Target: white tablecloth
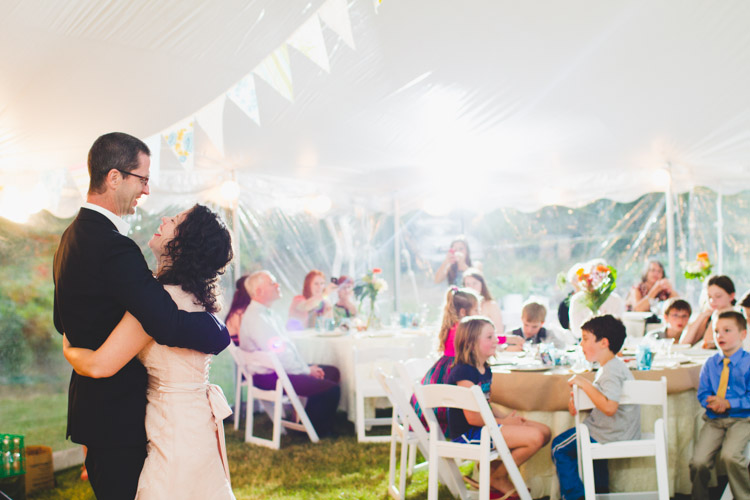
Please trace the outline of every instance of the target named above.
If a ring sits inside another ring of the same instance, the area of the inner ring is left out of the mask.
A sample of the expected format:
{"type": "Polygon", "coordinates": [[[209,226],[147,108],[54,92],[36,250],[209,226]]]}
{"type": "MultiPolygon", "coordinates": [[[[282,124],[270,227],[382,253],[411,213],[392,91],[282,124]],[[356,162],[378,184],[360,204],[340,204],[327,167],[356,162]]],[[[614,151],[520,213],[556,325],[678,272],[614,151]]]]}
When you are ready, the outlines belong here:
{"type": "Polygon", "coordinates": [[[375,331],[355,332],[337,336],[337,332],[318,332],[314,330],[306,330],[294,332],[288,332],[306,362],[313,364],[326,364],[335,366],[340,370],[341,378],[341,397],[339,408],[347,413],[350,421],[355,422],[355,374],[353,362],[353,353],[355,347],[360,350],[375,347],[384,347],[411,346],[411,357],[427,357],[437,344],[435,331],[418,329],[384,329],[375,331]]]}

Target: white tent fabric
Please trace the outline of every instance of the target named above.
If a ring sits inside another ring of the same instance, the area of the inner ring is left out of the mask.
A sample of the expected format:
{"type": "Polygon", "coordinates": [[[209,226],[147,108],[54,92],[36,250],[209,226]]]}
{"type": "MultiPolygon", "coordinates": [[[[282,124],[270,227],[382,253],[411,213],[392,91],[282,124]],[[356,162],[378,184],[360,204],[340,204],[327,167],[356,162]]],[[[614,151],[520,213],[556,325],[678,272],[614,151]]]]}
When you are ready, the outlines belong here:
{"type": "Polygon", "coordinates": [[[601,197],[624,201],[664,188],[666,170],[670,171],[675,192],[702,185],[727,194],[750,188],[750,6],[744,1],[679,0],[618,2],[391,0],[232,1],[184,0],[152,1],[76,0],[52,3],[41,0],[3,0],[0,13],[0,199],[34,198],[27,193],[46,193],[46,207],[58,215],[71,215],[79,203],[87,150],[98,135],[115,130],[126,131],[161,146],[154,192],[146,207],[182,196],[209,197],[222,180],[234,177],[264,203],[282,203],[313,192],[339,193],[333,203],[375,203],[378,209],[390,209],[394,196],[405,209],[430,197],[438,203],[452,198],[468,208],[485,210],[501,206],[531,210],[551,203],[577,206],[601,197]],[[186,124],[192,155],[180,163],[167,142],[176,124],[186,124]]]}

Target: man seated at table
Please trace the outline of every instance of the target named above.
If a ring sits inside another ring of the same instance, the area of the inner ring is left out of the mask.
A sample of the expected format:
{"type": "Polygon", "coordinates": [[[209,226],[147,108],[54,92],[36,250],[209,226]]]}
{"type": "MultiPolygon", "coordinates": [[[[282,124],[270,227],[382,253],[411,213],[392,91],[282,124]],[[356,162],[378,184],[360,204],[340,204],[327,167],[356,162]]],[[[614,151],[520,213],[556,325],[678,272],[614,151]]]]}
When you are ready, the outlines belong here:
{"type": "Polygon", "coordinates": [[[541,304],[534,302],[530,302],[523,306],[521,317],[522,319],[522,327],[512,331],[508,341],[508,346],[507,351],[521,351],[524,342],[530,342],[534,344],[547,343],[552,342],[558,348],[565,348],[565,341],[557,336],[553,331],[547,329],[543,326],[545,321],[547,312],[546,307],[541,304]],[[520,337],[521,342],[515,342],[511,339],[520,337]]]}
{"type": "Polygon", "coordinates": [[[675,298],[667,299],[664,312],[664,318],[665,324],[664,328],[656,331],[658,338],[663,339],[673,338],[677,344],[678,343],[687,325],[692,312],[692,309],[689,303],[683,299],[675,298]]]}
{"type": "MultiPolygon", "coordinates": [[[[584,421],[590,430],[592,442],[605,443],[615,441],[640,439],[640,405],[619,405],[625,381],[635,379],[625,364],[617,355],[626,337],[626,331],[622,322],[611,315],[607,314],[602,316],[596,316],[583,324],[581,347],[588,362],[598,362],[600,366],[593,382],[577,374],[567,381],[570,386],[576,385],[581,388],[593,403],[595,407],[584,421]]],[[[562,496],[566,500],[576,500],[584,498],[584,487],[578,472],[576,430],[574,426],[555,437],[552,443],[552,457],[556,467],[562,496]]],[[[607,460],[596,460],[593,464],[596,487],[597,492],[608,492],[609,486],[607,460]]],[[[569,410],[572,415],[577,414],[571,390],[569,404],[569,410]]]]}
{"type": "MultiPolygon", "coordinates": [[[[263,270],[251,274],[244,282],[251,302],[243,316],[239,334],[240,349],[251,352],[260,350],[274,352],[278,357],[298,395],[307,398],[305,409],[316,431],[321,437],[330,434],[340,397],[340,373],[336,367],[325,365],[307,365],[284,329],[283,322],[270,307],[281,295],[280,286],[270,272],[263,270]]],[[[264,390],[273,390],[276,385],[277,376],[273,371],[263,374],[253,374],[253,385],[264,390]]]]}
{"type": "Polygon", "coordinates": [[[750,438],[750,354],[741,347],[746,336],[747,321],[741,314],[735,311],[726,311],[719,314],[714,333],[715,341],[721,351],[707,360],[702,368],[697,396],[700,403],[706,410],[703,426],[700,431],[690,464],[690,471],[692,482],[692,499],[710,498],[708,485],[717,454],[727,473],[732,494],[735,499],[750,498],[750,477],[748,473],[748,460],[744,455],[744,450],[750,438]]]}

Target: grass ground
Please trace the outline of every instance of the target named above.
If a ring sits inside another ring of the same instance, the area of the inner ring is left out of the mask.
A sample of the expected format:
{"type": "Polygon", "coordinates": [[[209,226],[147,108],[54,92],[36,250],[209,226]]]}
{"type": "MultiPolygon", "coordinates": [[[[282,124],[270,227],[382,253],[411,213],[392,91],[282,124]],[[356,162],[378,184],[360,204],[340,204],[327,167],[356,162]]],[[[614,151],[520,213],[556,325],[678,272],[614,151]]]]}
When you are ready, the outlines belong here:
{"type": "MultiPolygon", "coordinates": [[[[26,445],[46,445],[57,451],[78,446],[65,439],[67,412],[67,391],[70,374],[70,369],[66,364],[52,380],[44,383],[0,385],[0,432],[24,435],[26,445]]],[[[225,351],[214,358],[211,366],[210,379],[224,389],[225,394],[232,405],[234,396],[233,365],[231,355],[225,351]]]]}
{"type": "Polygon", "coordinates": [[[65,440],[65,434],[67,411],[67,392],[60,392],[60,389],[52,390],[46,387],[17,387],[13,389],[6,387],[0,393],[0,432],[24,435],[26,444],[42,444],[51,447],[55,450],[63,450],[77,445],[65,440]]]}
{"type": "MultiPolygon", "coordinates": [[[[338,413],[336,426],[339,437],[322,439],[319,444],[312,444],[304,434],[292,432],[282,438],[282,448],[277,451],[244,443],[242,430],[235,432],[231,424],[225,425],[231,475],[234,492],[238,500],[285,499],[387,499],[388,444],[358,444],[353,426],[343,413],[338,413]]],[[[56,473],[57,488],[29,496],[35,500],[84,500],[95,499],[88,483],[79,480],[80,470],[78,467],[56,473]]],[[[416,473],[407,485],[407,493],[410,499],[425,499],[427,495],[427,470],[416,473]]],[[[263,414],[257,420],[262,432],[270,433],[270,422],[263,414]]],[[[452,498],[447,490],[442,488],[440,498],[452,498]]]]}

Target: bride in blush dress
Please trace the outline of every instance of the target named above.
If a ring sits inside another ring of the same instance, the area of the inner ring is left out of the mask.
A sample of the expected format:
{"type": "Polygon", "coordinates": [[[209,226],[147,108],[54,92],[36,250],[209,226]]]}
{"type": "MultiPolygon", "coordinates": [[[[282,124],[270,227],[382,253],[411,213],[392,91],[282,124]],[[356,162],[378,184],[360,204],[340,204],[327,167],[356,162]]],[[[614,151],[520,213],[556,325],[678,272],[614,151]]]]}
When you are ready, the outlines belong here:
{"type": "MultiPolygon", "coordinates": [[[[64,339],[64,354],[78,374],[95,378],[111,376],[136,355],[146,368],[149,376],[145,420],[148,453],[139,481],[136,499],[145,500],[168,498],[222,500],[235,499],[231,488],[222,421],[232,413],[220,387],[209,383],[208,376],[212,355],[184,348],[169,347],[155,343],[131,314],[127,313],[103,345],[95,351],[71,347],[64,339]]],[[[174,217],[166,217],[148,244],[157,259],[157,277],[181,310],[217,312],[217,279],[233,256],[230,234],[218,216],[202,205],[196,205],[174,217]]]]}

